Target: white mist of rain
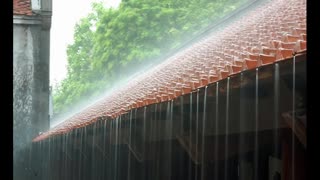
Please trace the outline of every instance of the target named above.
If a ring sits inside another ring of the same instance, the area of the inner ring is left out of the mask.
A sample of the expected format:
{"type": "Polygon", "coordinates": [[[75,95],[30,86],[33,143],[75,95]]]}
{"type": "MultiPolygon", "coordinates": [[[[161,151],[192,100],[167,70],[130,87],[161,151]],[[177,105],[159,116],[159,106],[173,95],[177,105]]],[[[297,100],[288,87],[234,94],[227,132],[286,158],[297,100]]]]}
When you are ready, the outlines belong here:
{"type": "Polygon", "coordinates": [[[67,74],[67,53],[66,55],[67,46],[73,42],[74,28],[75,25],[81,18],[86,16],[91,10],[91,4],[94,2],[98,2],[103,1],[106,7],[118,7],[121,1],[122,0],[66,0],[53,0],[53,10],[51,30],[50,51],[50,85],[54,86],[65,78],[67,74]]]}

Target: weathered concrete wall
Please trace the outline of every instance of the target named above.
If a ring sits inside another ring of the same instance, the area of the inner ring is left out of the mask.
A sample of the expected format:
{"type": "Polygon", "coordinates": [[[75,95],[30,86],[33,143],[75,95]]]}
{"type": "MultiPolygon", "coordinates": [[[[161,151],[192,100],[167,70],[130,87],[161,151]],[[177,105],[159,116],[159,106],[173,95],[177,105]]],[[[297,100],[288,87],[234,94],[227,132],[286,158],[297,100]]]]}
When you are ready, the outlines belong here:
{"type": "Polygon", "coordinates": [[[13,63],[14,72],[13,77],[14,82],[13,86],[14,104],[13,103],[14,111],[14,129],[25,129],[21,132],[14,131],[15,139],[15,147],[19,147],[23,145],[23,143],[18,143],[20,139],[20,141],[25,142],[29,135],[25,134],[23,135],[21,134],[31,130],[32,124],[32,109],[33,93],[34,87],[33,89],[34,80],[33,76],[34,72],[34,60],[39,58],[39,32],[41,31],[40,26],[14,25],[14,37],[13,35],[14,43],[13,51],[14,56],[13,63]]]}
{"type": "Polygon", "coordinates": [[[46,29],[45,32],[40,24],[26,24],[22,23],[14,23],[13,50],[13,74],[13,98],[14,144],[14,179],[35,179],[40,178],[35,167],[32,164],[36,163],[35,158],[31,153],[33,153],[30,147],[32,139],[38,135],[41,132],[48,130],[49,126],[49,53],[49,39],[50,35],[46,29]]]}
{"type": "Polygon", "coordinates": [[[13,128],[14,140],[14,180],[23,180],[27,179],[38,180],[49,179],[43,175],[42,169],[46,169],[48,164],[47,153],[40,147],[32,143],[32,139],[36,137],[41,132],[49,130],[49,61],[50,39],[50,35],[52,8],[52,0],[40,0],[38,6],[33,0],[30,7],[34,14],[29,16],[19,15],[13,15],[13,22],[13,74],[13,117],[14,124],[13,128]]]}

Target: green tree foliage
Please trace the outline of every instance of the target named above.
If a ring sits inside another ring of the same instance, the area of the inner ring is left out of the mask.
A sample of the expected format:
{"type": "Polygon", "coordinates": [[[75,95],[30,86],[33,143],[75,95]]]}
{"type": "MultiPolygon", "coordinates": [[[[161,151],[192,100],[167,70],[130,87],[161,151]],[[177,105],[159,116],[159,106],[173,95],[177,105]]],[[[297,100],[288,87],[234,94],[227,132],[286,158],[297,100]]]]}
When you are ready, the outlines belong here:
{"type": "Polygon", "coordinates": [[[117,9],[109,8],[105,8],[102,3],[94,3],[92,12],[75,26],[74,40],[73,44],[69,45],[67,50],[68,60],[68,73],[66,78],[54,90],[54,107],[55,113],[61,113],[69,108],[73,105],[79,103],[83,99],[87,100],[94,97],[106,89],[111,87],[116,82],[131,75],[139,67],[179,47],[198,34],[206,27],[234,10],[249,0],[123,0],[117,9]]]}

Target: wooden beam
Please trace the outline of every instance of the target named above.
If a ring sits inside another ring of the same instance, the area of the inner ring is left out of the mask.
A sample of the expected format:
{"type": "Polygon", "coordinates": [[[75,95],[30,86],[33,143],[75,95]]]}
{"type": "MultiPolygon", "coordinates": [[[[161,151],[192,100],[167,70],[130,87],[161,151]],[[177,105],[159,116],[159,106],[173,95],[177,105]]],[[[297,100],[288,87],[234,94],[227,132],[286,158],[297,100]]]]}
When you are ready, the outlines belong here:
{"type": "Polygon", "coordinates": [[[189,137],[187,136],[179,136],[177,137],[178,141],[183,148],[184,149],[195,164],[201,164],[199,158],[199,153],[197,153],[195,149],[195,145],[193,144],[191,144],[190,140],[189,142],[189,137]]]}
{"type": "Polygon", "coordinates": [[[289,127],[290,127],[301,143],[304,147],[305,149],[307,145],[306,140],[306,127],[304,122],[306,122],[306,117],[298,118],[297,117],[293,120],[292,114],[289,112],[285,112],[287,113],[283,113],[282,116],[284,120],[288,126],[289,127]]]}
{"type": "MultiPolygon", "coordinates": [[[[228,152],[226,152],[225,135],[211,136],[205,136],[205,161],[209,161],[212,162],[225,159],[227,157],[232,157],[237,155],[246,153],[255,150],[255,146],[254,142],[255,134],[254,132],[245,132],[247,133],[235,134],[230,134],[228,137],[228,152]],[[240,143],[239,139],[240,134],[242,140],[240,143]],[[218,140],[218,146],[216,149],[215,146],[218,140]],[[218,157],[214,157],[216,153],[218,153],[218,157]]],[[[198,151],[196,151],[196,144],[190,142],[190,136],[178,136],[177,138],[179,143],[189,156],[195,164],[202,164],[201,159],[202,147],[200,140],[198,146],[198,151]]],[[[274,135],[272,130],[265,131],[259,131],[259,144],[260,148],[271,145],[274,145],[274,135]]]]}
{"type": "Polygon", "coordinates": [[[134,150],[129,143],[127,145],[130,151],[139,162],[142,162],[143,161],[143,157],[142,154],[134,150]]]}

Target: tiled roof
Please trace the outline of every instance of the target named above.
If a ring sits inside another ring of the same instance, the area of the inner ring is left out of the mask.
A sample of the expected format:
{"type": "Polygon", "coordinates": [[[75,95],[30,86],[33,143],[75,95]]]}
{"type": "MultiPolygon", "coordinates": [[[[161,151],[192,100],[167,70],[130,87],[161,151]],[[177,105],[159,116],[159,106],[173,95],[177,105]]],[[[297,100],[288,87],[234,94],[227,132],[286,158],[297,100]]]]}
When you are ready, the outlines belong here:
{"type": "Polygon", "coordinates": [[[114,118],[133,108],[137,108],[150,104],[162,102],[170,100],[183,94],[186,94],[198,88],[225,78],[232,74],[238,73],[244,70],[250,69],[276,62],[292,57],[294,53],[306,50],[306,0],[272,0],[249,11],[242,17],[238,20],[215,32],[205,38],[201,41],[194,44],[189,48],[183,50],[156,67],[153,71],[148,72],[141,76],[134,79],[126,86],[108,96],[81,112],[73,116],[54,128],[35,138],[34,141],[38,141],[53,135],[67,132],[75,128],[83,127],[96,121],[101,117],[109,117],[114,118]]]}
{"type": "Polygon", "coordinates": [[[33,15],[31,8],[31,1],[29,0],[13,0],[13,14],[16,15],[27,15],[29,16],[33,15]]]}

